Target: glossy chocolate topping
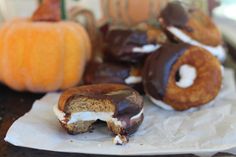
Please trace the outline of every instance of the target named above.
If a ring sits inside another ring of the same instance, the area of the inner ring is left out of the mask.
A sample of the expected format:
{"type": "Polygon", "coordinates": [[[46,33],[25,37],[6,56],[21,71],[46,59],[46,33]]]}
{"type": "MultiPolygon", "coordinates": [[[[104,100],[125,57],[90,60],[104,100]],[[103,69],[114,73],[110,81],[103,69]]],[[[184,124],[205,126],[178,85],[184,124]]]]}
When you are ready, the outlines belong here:
{"type": "Polygon", "coordinates": [[[123,89],[125,90],[121,90],[109,93],[108,94],[111,99],[116,106],[116,110],[114,116],[120,120],[128,120],[135,115],[136,115],[142,110],[142,106],[143,100],[139,98],[141,97],[136,95],[135,96],[134,90],[128,89],[123,89]]]}
{"type": "Polygon", "coordinates": [[[106,56],[108,56],[108,60],[109,59],[113,58],[114,60],[121,61],[125,61],[134,63],[138,62],[144,58],[145,58],[146,54],[142,53],[134,53],[133,50],[134,47],[139,47],[147,44],[155,44],[155,41],[151,42],[151,43],[148,41],[148,37],[146,32],[142,31],[125,30],[121,29],[114,29],[109,32],[105,40],[107,44],[106,49],[106,56]]]}
{"type": "Polygon", "coordinates": [[[172,67],[178,59],[186,50],[189,46],[188,44],[183,43],[177,44],[173,44],[169,43],[164,45],[159,49],[148,57],[145,63],[144,71],[143,76],[143,82],[145,90],[149,95],[156,99],[161,100],[162,100],[165,94],[166,89],[170,73],[172,69],[172,67]]]}
{"type": "Polygon", "coordinates": [[[87,84],[106,83],[124,83],[124,81],[130,74],[130,67],[128,66],[117,64],[106,63],[90,62],[87,67],[84,76],[84,83],[87,84]]]}
{"type": "Polygon", "coordinates": [[[186,25],[188,21],[188,14],[187,12],[181,4],[180,2],[170,2],[172,3],[168,3],[168,5],[163,9],[161,13],[161,17],[164,21],[165,25],[170,26],[174,26],[179,28],[186,29],[186,25]]]}

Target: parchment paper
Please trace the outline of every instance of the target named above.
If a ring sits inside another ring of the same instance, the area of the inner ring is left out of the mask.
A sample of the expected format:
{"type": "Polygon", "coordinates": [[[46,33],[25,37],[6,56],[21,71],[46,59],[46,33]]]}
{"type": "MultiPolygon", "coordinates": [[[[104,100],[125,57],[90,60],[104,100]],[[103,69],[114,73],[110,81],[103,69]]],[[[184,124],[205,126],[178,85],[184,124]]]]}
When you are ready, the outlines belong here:
{"type": "Polygon", "coordinates": [[[39,149],[63,152],[70,152],[96,154],[131,155],[150,155],[173,154],[181,154],[190,153],[198,155],[212,155],[218,152],[228,152],[236,154],[236,92],[235,88],[234,75],[233,71],[229,69],[225,69],[224,75],[225,77],[222,90],[216,99],[213,105],[209,105],[183,112],[171,111],[165,111],[152,104],[149,100],[145,99],[145,118],[143,123],[135,134],[130,137],[129,143],[123,146],[117,146],[112,143],[112,135],[103,124],[95,125],[95,130],[91,133],[87,133],[76,135],[68,135],[61,127],[52,109],[53,105],[57,103],[60,93],[50,93],[38,101],[34,102],[32,109],[22,117],[15,121],[8,131],[4,140],[14,145],[39,149]]]}

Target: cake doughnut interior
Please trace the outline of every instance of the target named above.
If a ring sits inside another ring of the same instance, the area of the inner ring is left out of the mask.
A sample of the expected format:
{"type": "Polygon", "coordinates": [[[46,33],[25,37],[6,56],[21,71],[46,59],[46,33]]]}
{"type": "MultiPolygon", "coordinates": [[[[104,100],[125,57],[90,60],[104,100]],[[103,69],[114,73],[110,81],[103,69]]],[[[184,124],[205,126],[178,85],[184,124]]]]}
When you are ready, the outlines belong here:
{"type": "Polygon", "coordinates": [[[214,99],[218,94],[221,88],[222,78],[221,65],[218,60],[204,49],[199,47],[193,46],[183,43],[179,44],[167,44],[151,55],[146,61],[144,70],[143,79],[144,86],[146,93],[151,100],[156,104],[166,109],[186,110],[192,107],[197,107],[201,105],[206,104],[214,99]]]}
{"type": "Polygon", "coordinates": [[[136,91],[131,88],[124,85],[118,84],[97,84],[95,85],[90,85],[73,88],[66,90],[61,96],[58,103],[59,104],[54,107],[54,111],[63,127],[67,130],[68,133],[73,134],[83,133],[89,131],[91,128],[93,123],[99,120],[106,122],[109,129],[116,135],[126,136],[130,135],[135,132],[143,121],[143,98],[136,91]]]}

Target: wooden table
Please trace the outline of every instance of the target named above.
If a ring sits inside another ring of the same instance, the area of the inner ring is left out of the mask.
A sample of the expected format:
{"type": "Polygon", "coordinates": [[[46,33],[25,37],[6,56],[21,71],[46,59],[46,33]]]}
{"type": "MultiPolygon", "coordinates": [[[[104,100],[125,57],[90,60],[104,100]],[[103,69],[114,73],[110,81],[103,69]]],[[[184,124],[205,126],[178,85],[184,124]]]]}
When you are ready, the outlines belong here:
{"type": "MultiPolygon", "coordinates": [[[[23,92],[16,92],[2,85],[0,85],[0,140],[1,138],[0,145],[0,157],[65,157],[63,156],[70,157],[91,157],[96,155],[77,154],[63,153],[61,153],[31,149],[13,146],[12,145],[5,142],[4,139],[5,136],[7,131],[12,124],[15,120],[23,115],[31,109],[33,102],[37,99],[41,98],[45,94],[35,94],[23,92]]],[[[227,62],[227,64],[236,69],[235,62],[234,64],[230,58],[227,62]]],[[[192,157],[195,155],[171,155],[174,157],[192,157]]],[[[231,155],[223,154],[218,154],[214,156],[222,157],[229,156],[231,155]]],[[[235,51],[231,47],[230,48],[229,46],[231,52],[235,51]]]]}

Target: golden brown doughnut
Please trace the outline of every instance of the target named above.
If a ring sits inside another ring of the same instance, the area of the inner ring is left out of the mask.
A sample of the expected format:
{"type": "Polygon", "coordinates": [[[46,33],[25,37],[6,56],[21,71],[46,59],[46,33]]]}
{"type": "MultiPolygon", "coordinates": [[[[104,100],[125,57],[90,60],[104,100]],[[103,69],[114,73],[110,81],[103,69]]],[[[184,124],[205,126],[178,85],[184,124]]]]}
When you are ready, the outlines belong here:
{"type": "Polygon", "coordinates": [[[167,42],[167,37],[162,29],[158,28],[145,24],[141,25],[143,26],[138,26],[131,28],[133,29],[127,28],[116,28],[110,29],[108,30],[106,35],[105,36],[105,52],[104,50],[105,61],[112,61],[129,63],[142,64],[148,55],[153,52],[161,46],[162,44],[167,42]]]}
{"type": "Polygon", "coordinates": [[[167,44],[163,46],[157,51],[149,56],[147,60],[146,60],[143,77],[144,86],[146,93],[151,99],[155,103],[161,106],[168,105],[167,108],[173,108],[177,110],[184,110],[188,109],[192,107],[197,107],[201,105],[205,104],[213,100],[218,94],[221,88],[222,78],[221,65],[218,60],[204,49],[202,48],[182,43],[183,44],[167,44]],[[183,73],[183,68],[186,70],[183,73]]]}
{"type": "Polygon", "coordinates": [[[92,124],[98,120],[105,121],[108,127],[114,134],[118,135],[127,136],[135,132],[143,121],[143,98],[136,91],[129,87],[124,85],[118,84],[97,84],[95,85],[87,85],[69,89],[62,93],[59,100],[58,105],[54,106],[54,111],[61,123],[68,133],[72,134],[76,134],[80,133],[87,132],[91,129],[92,124]]]}
{"type": "Polygon", "coordinates": [[[160,18],[161,23],[164,28],[171,26],[177,27],[178,28],[189,36],[203,44],[213,46],[217,46],[220,44],[222,44],[222,40],[220,32],[209,16],[208,16],[200,10],[198,9],[187,9],[183,7],[181,3],[177,2],[171,2],[162,10],[160,18]]]}
{"type": "Polygon", "coordinates": [[[222,62],[224,61],[226,57],[226,53],[224,48],[222,45],[223,43],[220,31],[219,30],[208,15],[204,14],[201,10],[194,8],[189,8],[185,7],[179,2],[171,2],[163,9],[159,18],[161,25],[166,31],[169,36],[169,38],[175,41],[179,42],[184,42],[193,45],[201,47],[205,49],[211,53],[215,56],[222,62]]]}
{"type": "Polygon", "coordinates": [[[194,39],[206,45],[217,46],[220,44],[222,44],[222,40],[220,31],[219,30],[213,22],[210,17],[205,14],[201,11],[196,9],[189,11],[189,20],[187,24],[187,27],[191,28],[193,31],[189,31],[183,30],[183,31],[194,39]]]}

